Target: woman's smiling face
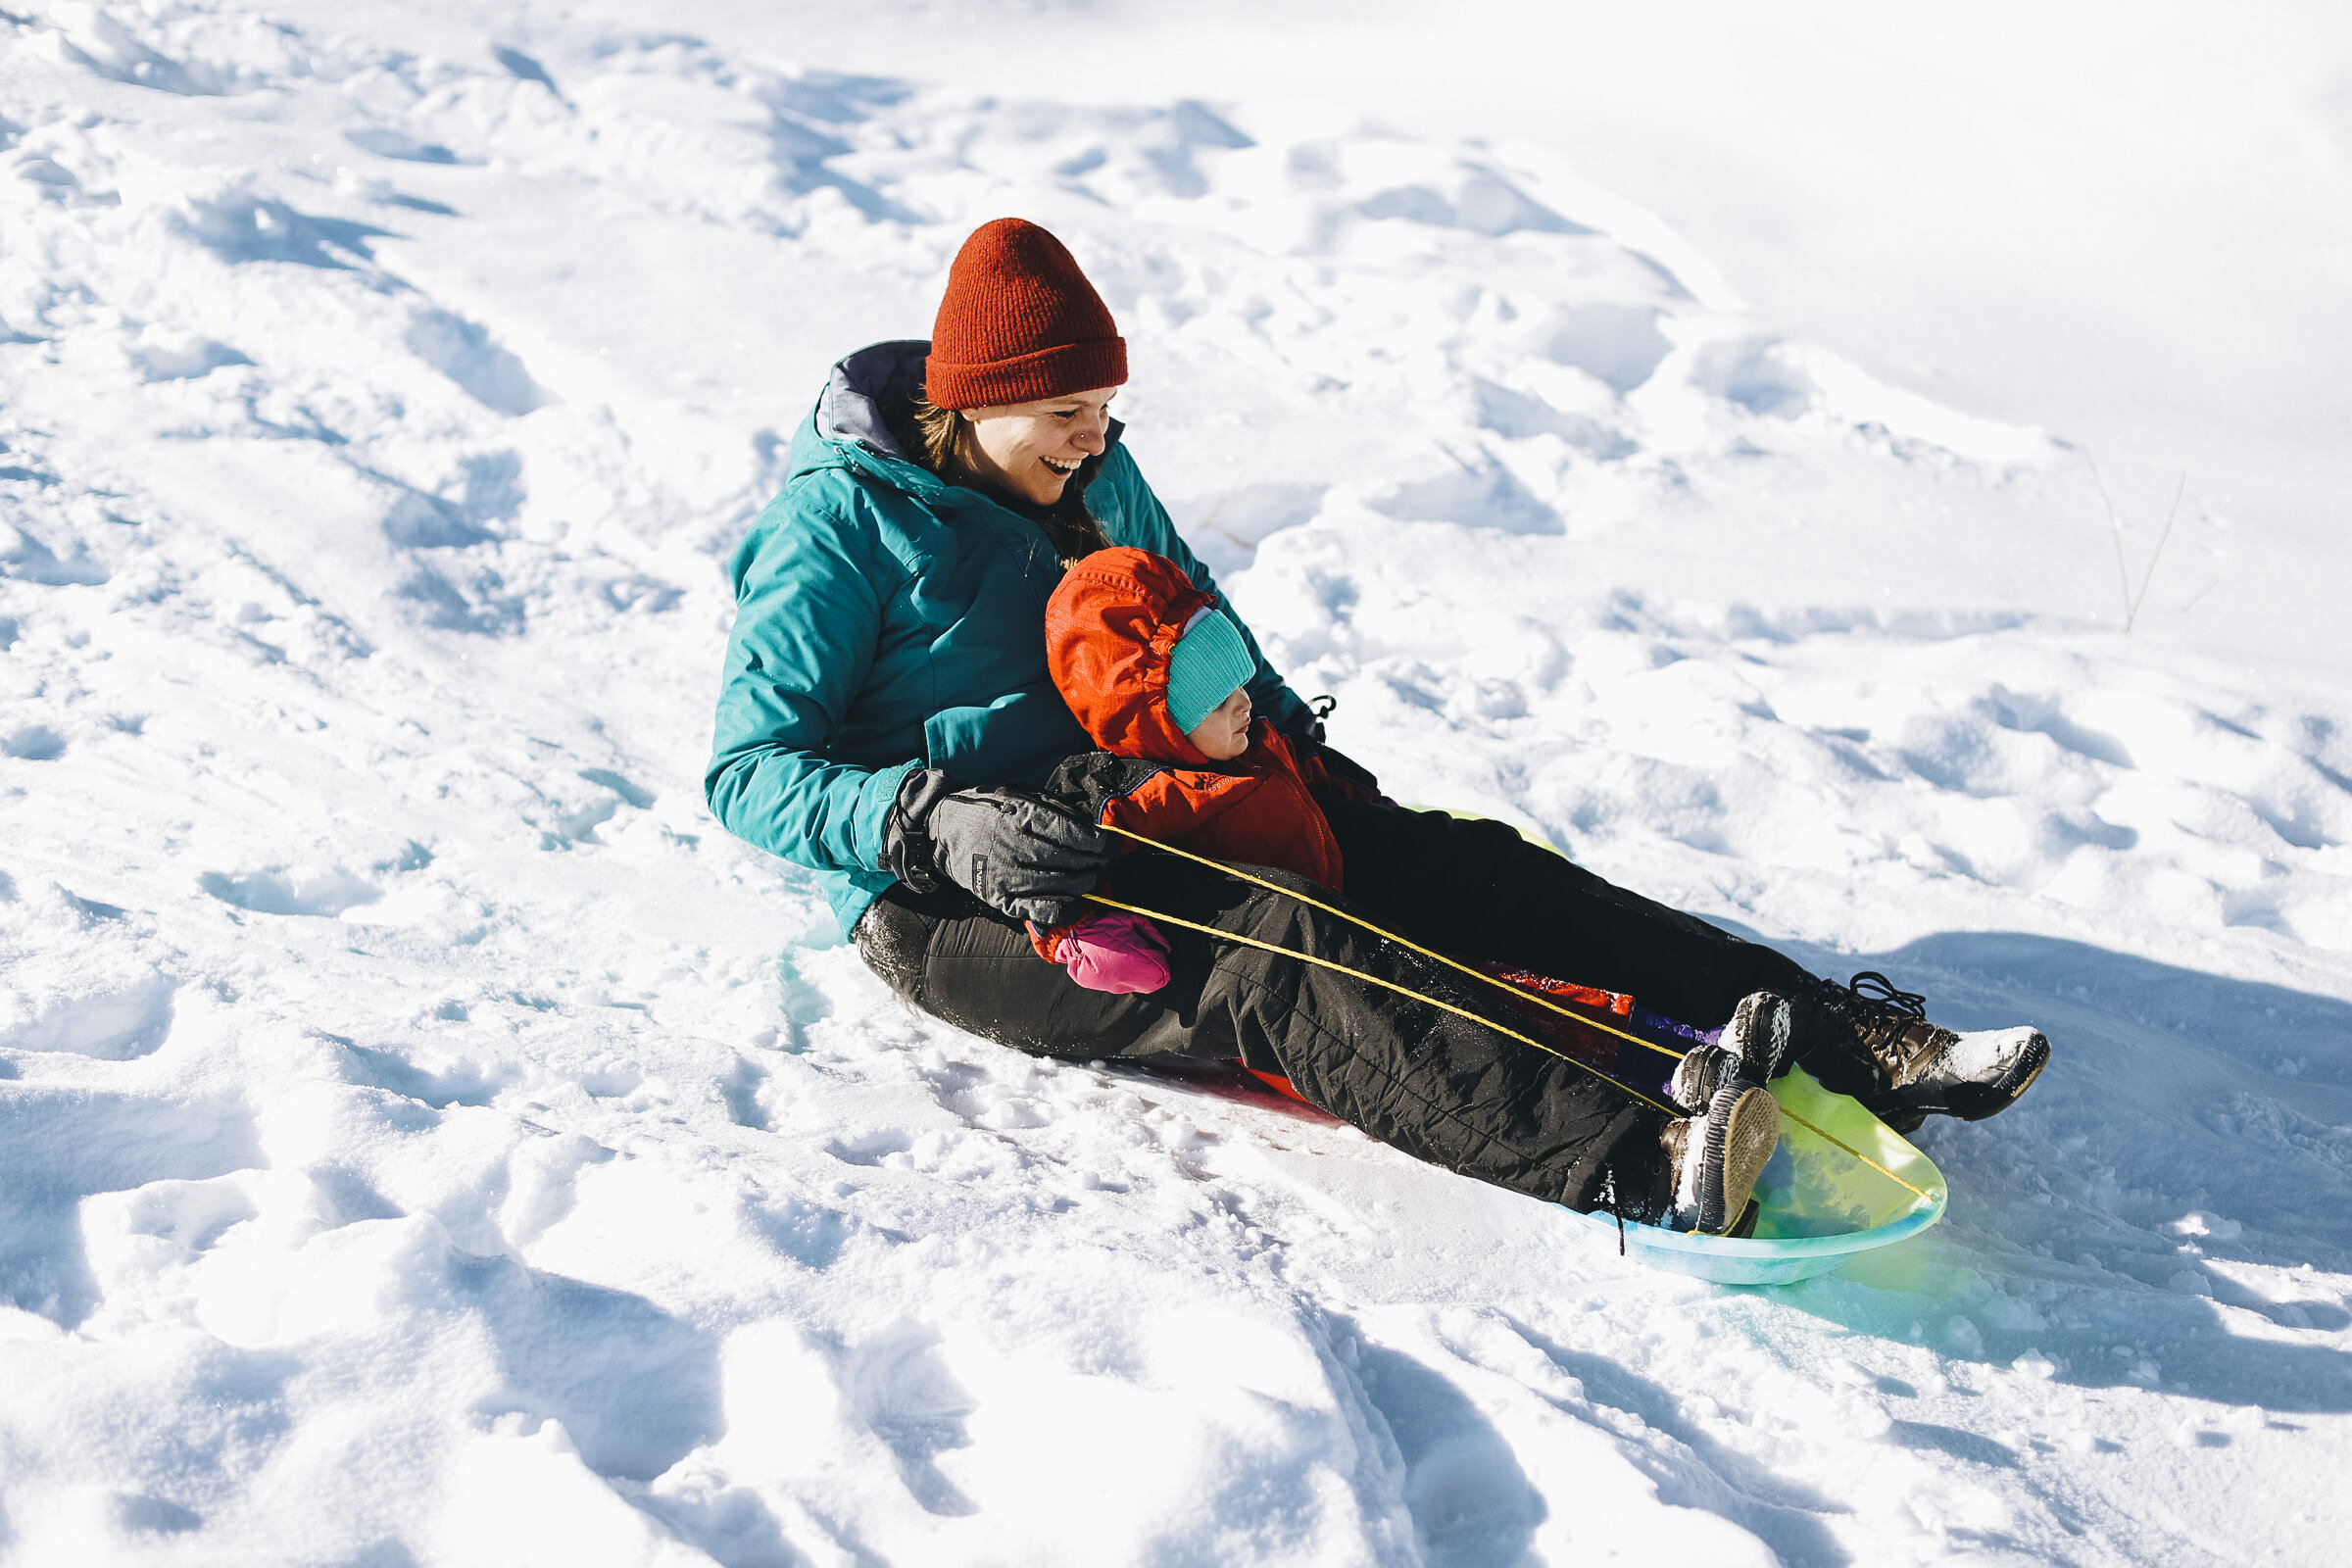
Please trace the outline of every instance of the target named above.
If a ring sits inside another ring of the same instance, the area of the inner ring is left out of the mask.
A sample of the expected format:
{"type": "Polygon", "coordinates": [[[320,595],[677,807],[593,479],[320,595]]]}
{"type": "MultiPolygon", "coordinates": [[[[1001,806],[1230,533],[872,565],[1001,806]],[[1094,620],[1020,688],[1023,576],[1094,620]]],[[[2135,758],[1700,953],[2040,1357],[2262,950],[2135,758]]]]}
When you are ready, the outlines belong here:
{"type": "Polygon", "coordinates": [[[1112,387],[1016,405],[965,410],[972,439],[962,455],[978,479],[1043,506],[1057,502],[1080,464],[1105,450],[1108,424],[1107,404],[1116,394],[1112,387]]]}

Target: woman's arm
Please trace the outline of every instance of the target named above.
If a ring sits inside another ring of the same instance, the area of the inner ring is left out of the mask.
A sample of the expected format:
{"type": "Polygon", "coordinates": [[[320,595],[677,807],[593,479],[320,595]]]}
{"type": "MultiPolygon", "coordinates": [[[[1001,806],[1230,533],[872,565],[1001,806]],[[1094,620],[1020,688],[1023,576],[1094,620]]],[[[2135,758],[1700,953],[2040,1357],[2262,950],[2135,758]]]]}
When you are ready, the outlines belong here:
{"type": "Polygon", "coordinates": [[[878,769],[835,760],[826,751],[866,679],[880,639],[883,607],[898,587],[904,568],[835,509],[789,490],[764,512],[732,560],[738,607],[723,672],[705,794],[715,816],[734,834],[794,862],[821,870],[881,870],[890,810],[905,775],[923,765],[919,758],[878,769]]]}
{"type": "MultiPolygon", "coordinates": [[[[1145,549],[1172,560],[1182,567],[1197,587],[1208,592],[1217,592],[1211,573],[1184,542],[1122,441],[1107,454],[1102,473],[1088,493],[1089,503],[1096,502],[1099,488],[1108,487],[1118,514],[1111,528],[1113,543],[1145,549]]],[[[1256,669],[1247,685],[1254,713],[1271,719],[1277,729],[1288,733],[1301,729],[1313,720],[1311,712],[1271,666],[1246,624],[1220,593],[1220,609],[1240,632],[1256,669]]]]}

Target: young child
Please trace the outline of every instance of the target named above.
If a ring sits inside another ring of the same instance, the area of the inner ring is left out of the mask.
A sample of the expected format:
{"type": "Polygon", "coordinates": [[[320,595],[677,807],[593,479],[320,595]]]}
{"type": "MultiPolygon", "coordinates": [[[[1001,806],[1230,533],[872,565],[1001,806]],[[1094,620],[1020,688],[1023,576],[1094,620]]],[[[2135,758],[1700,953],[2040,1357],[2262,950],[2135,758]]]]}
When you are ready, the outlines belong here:
{"type": "MultiPolygon", "coordinates": [[[[1381,799],[1334,775],[1252,711],[1246,686],[1255,667],[1236,628],[1174,563],[1140,549],[1116,548],[1091,554],[1071,566],[1049,601],[1046,619],[1048,666],[1063,700],[1102,752],[1063,765],[1087,776],[1085,795],[1102,800],[1100,821],[1215,860],[1288,869],[1339,894],[1345,890],[1344,857],[1316,796],[1381,799]]],[[[1675,1188],[1672,1224],[1720,1232],[1738,1227],[1778,1135],[1778,1105],[1760,1086],[1778,1070],[1788,1033],[1788,1004],[1767,992],[1746,999],[1714,1044],[1698,1044],[1679,1064],[1663,1092],[1689,1114],[1666,1125],[1659,1144],[1675,1188]]],[[[1068,925],[1030,933],[1037,952],[1090,990],[1117,993],[1153,993],[1170,981],[1166,939],[1146,917],[1103,908],[1068,925]]]]}

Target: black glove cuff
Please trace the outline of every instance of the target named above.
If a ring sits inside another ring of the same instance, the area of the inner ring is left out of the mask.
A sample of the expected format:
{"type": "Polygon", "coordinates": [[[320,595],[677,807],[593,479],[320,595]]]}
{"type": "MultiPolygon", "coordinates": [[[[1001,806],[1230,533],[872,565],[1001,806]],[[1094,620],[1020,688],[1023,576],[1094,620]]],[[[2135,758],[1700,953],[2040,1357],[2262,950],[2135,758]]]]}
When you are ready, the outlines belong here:
{"type": "Polygon", "coordinates": [[[905,775],[892,806],[886,829],[883,867],[918,893],[931,893],[940,886],[928,827],[930,814],[938,802],[954,792],[956,787],[942,769],[915,769],[905,775]]]}

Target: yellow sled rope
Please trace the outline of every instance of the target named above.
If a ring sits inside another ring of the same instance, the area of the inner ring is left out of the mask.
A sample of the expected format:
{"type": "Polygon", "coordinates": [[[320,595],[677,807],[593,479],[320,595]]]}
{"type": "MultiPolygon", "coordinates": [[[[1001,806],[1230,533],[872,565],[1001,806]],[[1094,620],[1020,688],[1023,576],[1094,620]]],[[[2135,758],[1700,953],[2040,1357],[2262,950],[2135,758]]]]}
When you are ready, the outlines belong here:
{"type": "MultiPolygon", "coordinates": [[[[1521,1000],[1534,1002],[1579,1023],[1679,1060],[1685,1054],[1567,1008],[1535,992],[1527,990],[1428,949],[1348,911],[1228,864],[1194,854],[1108,823],[1101,823],[1102,830],[1216,870],[1320,909],[1521,1000]]],[[[1207,935],[1212,938],[1269,952],[1340,972],[1470,1020],[1569,1062],[1673,1118],[1683,1113],[1621,1083],[1566,1052],[1470,1010],[1333,960],[1095,894],[1083,895],[1091,902],[1207,935]]],[[[1931,1200],[1931,1194],[1783,1105],[1780,1114],[1923,1200],[1931,1200]]]]}

